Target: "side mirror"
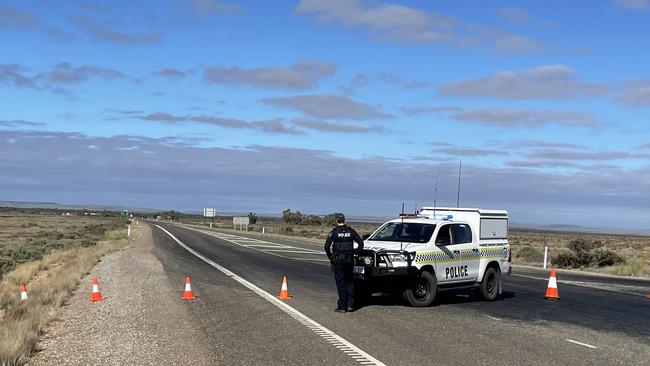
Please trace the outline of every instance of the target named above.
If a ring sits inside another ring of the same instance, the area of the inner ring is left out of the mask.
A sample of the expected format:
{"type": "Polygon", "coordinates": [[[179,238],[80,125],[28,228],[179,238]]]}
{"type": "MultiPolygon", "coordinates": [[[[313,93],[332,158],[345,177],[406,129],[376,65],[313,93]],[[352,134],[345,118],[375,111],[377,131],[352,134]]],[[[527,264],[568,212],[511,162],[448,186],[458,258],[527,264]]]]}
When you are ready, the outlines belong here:
{"type": "Polygon", "coordinates": [[[370,234],[364,234],[362,237],[363,240],[367,240],[370,236],[370,234]]]}
{"type": "Polygon", "coordinates": [[[435,245],[438,246],[446,246],[451,244],[450,240],[438,239],[435,241],[435,245]]]}

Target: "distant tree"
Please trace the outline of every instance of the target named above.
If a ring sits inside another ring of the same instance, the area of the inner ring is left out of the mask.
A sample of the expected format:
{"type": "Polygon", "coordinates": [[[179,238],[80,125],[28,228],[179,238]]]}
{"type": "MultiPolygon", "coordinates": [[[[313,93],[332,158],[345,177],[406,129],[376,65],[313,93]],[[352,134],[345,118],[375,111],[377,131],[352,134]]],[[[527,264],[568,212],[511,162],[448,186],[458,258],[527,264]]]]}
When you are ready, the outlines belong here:
{"type": "Polygon", "coordinates": [[[324,220],[327,226],[335,226],[336,224],[336,215],[335,213],[331,213],[331,214],[326,215],[324,220]]]}
{"type": "Polygon", "coordinates": [[[313,215],[309,215],[304,218],[304,224],[309,225],[318,226],[322,225],[322,220],[320,216],[313,215]]]}
{"type": "Polygon", "coordinates": [[[285,223],[289,223],[291,219],[291,214],[292,214],[290,209],[286,209],[282,212],[282,216],[285,223]]]}
{"type": "Polygon", "coordinates": [[[256,224],[257,220],[257,216],[256,213],[252,212],[249,212],[248,216],[250,224],[256,224]]]}
{"type": "Polygon", "coordinates": [[[290,209],[285,209],[282,214],[283,216],[283,220],[288,224],[301,224],[303,223],[305,219],[305,215],[300,212],[300,211],[293,212],[292,213],[290,209]]]}
{"type": "Polygon", "coordinates": [[[179,214],[179,213],[173,210],[169,210],[171,211],[167,211],[157,214],[159,215],[170,220],[178,220],[180,215],[179,214]]]}

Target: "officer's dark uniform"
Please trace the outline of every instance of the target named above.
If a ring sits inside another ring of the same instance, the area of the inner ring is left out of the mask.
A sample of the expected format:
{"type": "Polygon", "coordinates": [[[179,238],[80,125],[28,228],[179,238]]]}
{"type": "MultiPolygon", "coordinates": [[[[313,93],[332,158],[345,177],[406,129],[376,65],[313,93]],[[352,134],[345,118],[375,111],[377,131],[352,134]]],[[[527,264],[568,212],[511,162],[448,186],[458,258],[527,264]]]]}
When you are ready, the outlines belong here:
{"type": "Polygon", "coordinates": [[[337,214],[336,218],[339,225],[330,232],[326,240],[324,247],[326,253],[332,264],[339,297],[337,311],[341,312],[348,311],[354,311],[354,283],[353,268],[354,264],[353,249],[354,242],[358,242],[358,250],[362,250],[364,245],[363,240],[355,230],[344,224],[345,218],[342,214],[337,214]]]}

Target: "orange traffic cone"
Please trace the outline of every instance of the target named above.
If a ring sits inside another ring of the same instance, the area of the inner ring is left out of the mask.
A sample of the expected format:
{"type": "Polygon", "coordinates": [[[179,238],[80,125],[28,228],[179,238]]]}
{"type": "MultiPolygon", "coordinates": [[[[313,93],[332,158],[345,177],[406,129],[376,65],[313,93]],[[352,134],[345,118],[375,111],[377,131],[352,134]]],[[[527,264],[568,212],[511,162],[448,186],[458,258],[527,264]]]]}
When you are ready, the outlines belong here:
{"type": "Polygon", "coordinates": [[[102,301],[104,299],[99,289],[97,277],[93,277],[92,282],[92,290],[90,298],[90,301],[94,302],[98,301],[102,301]]]}
{"type": "Polygon", "coordinates": [[[285,300],[289,300],[293,298],[293,297],[288,295],[287,277],[283,275],[283,279],[280,293],[277,297],[278,299],[285,300]]]}
{"type": "Polygon", "coordinates": [[[555,268],[551,268],[550,273],[549,281],[548,284],[545,297],[547,299],[560,299],[558,292],[556,274],[555,268]]]}
{"type": "Polygon", "coordinates": [[[25,301],[28,300],[27,287],[27,286],[23,284],[20,287],[21,296],[20,297],[21,301],[25,301]]]}
{"type": "Polygon", "coordinates": [[[197,298],[193,294],[191,286],[190,278],[191,277],[187,276],[185,282],[185,286],[184,293],[182,299],[185,300],[194,300],[197,298]]]}

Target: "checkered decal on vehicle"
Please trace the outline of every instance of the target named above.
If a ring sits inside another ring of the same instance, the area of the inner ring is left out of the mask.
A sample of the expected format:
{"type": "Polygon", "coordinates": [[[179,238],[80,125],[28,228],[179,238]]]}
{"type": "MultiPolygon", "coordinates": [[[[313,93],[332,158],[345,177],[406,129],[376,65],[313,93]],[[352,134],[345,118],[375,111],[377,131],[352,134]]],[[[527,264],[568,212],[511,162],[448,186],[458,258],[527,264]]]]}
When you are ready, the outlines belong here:
{"type": "Polygon", "coordinates": [[[465,260],[474,260],[494,258],[502,258],[507,257],[508,251],[505,247],[493,247],[489,248],[481,248],[478,252],[471,249],[465,249],[459,252],[461,254],[455,254],[453,258],[443,251],[429,252],[420,252],[416,253],[415,261],[420,264],[427,264],[458,261],[465,260]]]}
{"type": "Polygon", "coordinates": [[[432,263],[440,261],[444,259],[448,259],[447,255],[441,252],[424,252],[422,253],[417,253],[416,256],[416,262],[423,263],[432,263]]]}
{"type": "Polygon", "coordinates": [[[481,258],[498,258],[507,257],[507,251],[508,250],[503,247],[496,247],[498,248],[481,249],[481,258]]]}
{"type": "Polygon", "coordinates": [[[476,252],[470,249],[466,250],[464,250],[460,252],[460,258],[458,259],[464,260],[479,259],[480,255],[480,254],[477,250],[476,252]]]}

